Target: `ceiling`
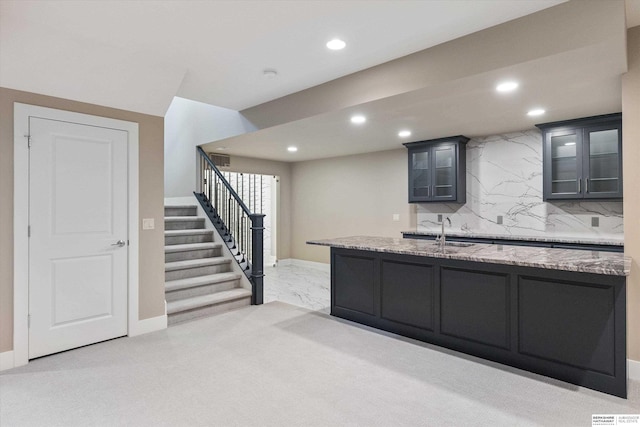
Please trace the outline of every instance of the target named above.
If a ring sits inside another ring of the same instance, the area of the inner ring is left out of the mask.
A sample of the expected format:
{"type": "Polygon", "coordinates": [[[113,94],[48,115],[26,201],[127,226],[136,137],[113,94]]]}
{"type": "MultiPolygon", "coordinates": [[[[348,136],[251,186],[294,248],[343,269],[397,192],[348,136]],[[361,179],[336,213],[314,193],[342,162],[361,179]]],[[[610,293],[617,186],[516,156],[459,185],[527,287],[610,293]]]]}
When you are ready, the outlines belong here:
{"type": "MultiPolygon", "coordinates": [[[[399,148],[403,142],[461,134],[474,137],[532,128],[535,123],[620,111],[620,76],[626,66],[623,32],[618,31],[620,20],[610,19],[608,29],[596,15],[591,23],[581,14],[582,0],[492,0],[270,1],[175,1],[171,0],[121,1],[1,0],[0,5],[0,86],[145,113],[163,116],[175,96],[241,111],[262,130],[207,144],[207,151],[292,162],[399,148]],[[516,31],[538,29],[541,41],[531,40],[532,56],[520,55],[521,45],[505,36],[501,42],[513,58],[502,62],[502,52],[492,52],[496,66],[473,69],[484,54],[471,50],[458,60],[463,73],[428,67],[440,57],[431,52],[452,50],[455,58],[457,42],[470,37],[482,41],[487,31],[515,23],[516,31]],[[413,66],[413,74],[443,74],[434,80],[413,85],[394,82],[392,90],[384,91],[374,76],[413,66]],[[544,21],[553,21],[555,9],[567,6],[577,11],[549,25],[567,26],[561,42],[570,41],[567,46],[554,52],[554,40],[544,40],[544,21]],[[513,94],[496,94],[495,85],[506,77],[517,79],[522,86],[513,94]],[[328,51],[323,45],[332,37],[342,37],[349,45],[341,52],[328,51]],[[545,106],[547,115],[530,119],[524,113],[533,106],[545,106]],[[366,124],[354,127],[348,120],[353,113],[366,114],[366,124]],[[406,141],[396,135],[403,128],[414,132],[406,141]],[[269,80],[262,74],[265,69],[277,70],[277,77],[269,80]],[[322,107],[305,109],[305,96],[322,107]],[[279,114],[283,106],[300,114],[279,114]],[[300,148],[295,154],[285,151],[290,144],[300,148]],[[406,60],[420,54],[423,62],[406,60]],[[350,102],[336,102],[347,94],[350,102]]],[[[627,28],[640,24],[640,0],[625,0],[627,28]]],[[[602,0],[601,4],[623,3],[602,0]]]]}
{"type": "Polygon", "coordinates": [[[171,0],[119,1],[2,0],[0,4],[0,86],[156,115],[164,116],[174,95],[236,110],[242,110],[438,44],[561,3],[565,0],[542,0],[528,1],[498,0],[362,1],[358,0],[288,1],[247,0],[243,1],[175,1],[171,0]],[[340,37],[348,43],[347,48],[338,52],[327,51],[325,44],[332,37],[340,37]],[[264,69],[275,69],[279,73],[275,79],[265,79],[264,69]]]}

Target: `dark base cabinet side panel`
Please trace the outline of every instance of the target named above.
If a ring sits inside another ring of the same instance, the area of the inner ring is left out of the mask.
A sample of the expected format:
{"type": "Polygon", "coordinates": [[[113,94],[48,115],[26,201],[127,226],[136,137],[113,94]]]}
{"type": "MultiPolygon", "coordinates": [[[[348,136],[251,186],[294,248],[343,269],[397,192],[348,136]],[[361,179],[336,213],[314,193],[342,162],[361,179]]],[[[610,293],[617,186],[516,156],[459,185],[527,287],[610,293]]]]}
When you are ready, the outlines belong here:
{"type": "Polygon", "coordinates": [[[394,333],[625,398],[627,393],[626,348],[626,291],[625,278],[592,274],[500,265],[332,248],[332,315],[394,333]]]}
{"type": "Polygon", "coordinates": [[[518,304],[519,308],[518,337],[518,353],[523,364],[528,369],[563,380],[610,393],[622,397],[626,397],[626,303],[624,283],[616,284],[607,279],[605,283],[597,282],[576,282],[568,275],[563,279],[558,278],[518,276],[518,304]]]}
{"type": "Polygon", "coordinates": [[[510,346],[510,278],[509,274],[481,272],[448,267],[442,267],[440,274],[440,334],[508,350],[510,346]]]}
{"type": "Polygon", "coordinates": [[[428,265],[381,259],[381,318],[387,320],[431,331],[434,331],[434,269],[432,265],[428,265]]]}
{"type": "Polygon", "coordinates": [[[366,252],[346,251],[340,251],[332,249],[332,261],[331,265],[332,273],[332,308],[337,307],[372,316],[376,315],[377,295],[376,283],[377,267],[377,258],[366,252]]]}

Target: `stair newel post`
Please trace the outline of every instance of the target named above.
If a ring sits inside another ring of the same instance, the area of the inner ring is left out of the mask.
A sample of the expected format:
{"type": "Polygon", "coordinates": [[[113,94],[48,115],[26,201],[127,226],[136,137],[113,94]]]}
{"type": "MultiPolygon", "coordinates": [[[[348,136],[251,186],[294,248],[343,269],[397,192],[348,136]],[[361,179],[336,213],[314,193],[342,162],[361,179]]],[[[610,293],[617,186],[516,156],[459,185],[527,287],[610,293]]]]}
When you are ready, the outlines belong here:
{"type": "Polygon", "coordinates": [[[255,214],[249,214],[251,221],[251,256],[251,281],[253,286],[252,299],[252,304],[256,305],[263,304],[263,288],[264,266],[263,241],[264,227],[264,214],[255,214]]]}

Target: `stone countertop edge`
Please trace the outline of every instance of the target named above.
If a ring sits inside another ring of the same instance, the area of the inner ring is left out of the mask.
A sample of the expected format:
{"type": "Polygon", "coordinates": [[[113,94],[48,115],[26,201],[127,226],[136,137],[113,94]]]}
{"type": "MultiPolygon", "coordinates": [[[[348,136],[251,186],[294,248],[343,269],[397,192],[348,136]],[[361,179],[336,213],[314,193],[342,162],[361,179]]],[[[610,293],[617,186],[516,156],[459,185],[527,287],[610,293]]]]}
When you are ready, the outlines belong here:
{"type": "Polygon", "coordinates": [[[473,243],[466,247],[450,246],[443,253],[438,244],[430,240],[365,236],[351,236],[330,239],[312,240],[305,242],[308,244],[358,250],[439,258],[470,261],[568,271],[620,276],[628,276],[631,268],[631,258],[625,256],[621,253],[572,249],[552,248],[545,248],[526,246],[473,243]]]}
{"type": "MultiPolygon", "coordinates": [[[[561,243],[590,244],[617,246],[624,246],[624,240],[618,240],[590,238],[568,237],[527,236],[503,235],[497,234],[465,232],[459,231],[453,231],[447,230],[445,235],[455,237],[478,238],[490,239],[517,240],[538,242],[561,243]]],[[[401,231],[402,235],[407,234],[429,236],[439,236],[439,231],[401,231]]]]}

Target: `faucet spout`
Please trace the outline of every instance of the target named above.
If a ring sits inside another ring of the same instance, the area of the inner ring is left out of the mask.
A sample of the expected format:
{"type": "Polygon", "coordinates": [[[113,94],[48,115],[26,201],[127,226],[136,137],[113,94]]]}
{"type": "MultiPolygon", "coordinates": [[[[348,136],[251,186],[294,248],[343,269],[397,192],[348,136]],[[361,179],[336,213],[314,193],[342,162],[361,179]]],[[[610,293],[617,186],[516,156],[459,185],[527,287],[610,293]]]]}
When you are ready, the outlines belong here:
{"type": "Polygon", "coordinates": [[[447,217],[442,220],[441,225],[442,229],[441,227],[440,245],[442,250],[444,250],[446,241],[445,234],[445,222],[448,222],[448,225],[451,226],[451,221],[449,217],[447,217]]]}

